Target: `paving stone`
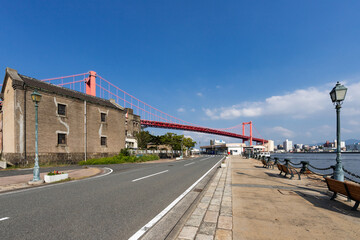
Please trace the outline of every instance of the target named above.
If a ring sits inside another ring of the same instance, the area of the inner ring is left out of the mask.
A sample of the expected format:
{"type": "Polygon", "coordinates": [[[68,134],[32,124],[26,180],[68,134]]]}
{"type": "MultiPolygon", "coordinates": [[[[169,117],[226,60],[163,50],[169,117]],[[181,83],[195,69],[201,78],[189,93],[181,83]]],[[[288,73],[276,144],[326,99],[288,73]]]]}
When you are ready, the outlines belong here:
{"type": "Polygon", "coordinates": [[[209,203],[201,202],[200,202],[197,207],[197,208],[206,209],[208,208],[209,203]]]}
{"type": "Polygon", "coordinates": [[[211,201],[211,197],[208,197],[204,196],[201,200],[200,202],[209,203],[211,201]]]}
{"type": "Polygon", "coordinates": [[[220,210],[220,206],[218,205],[210,205],[208,209],[208,210],[213,211],[219,211],[220,210]]]}
{"type": "Polygon", "coordinates": [[[180,233],[178,239],[191,240],[195,239],[195,236],[198,229],[197,227],[185,226],[180,233]]]}
{"type": "Polygon", "coordinates": [[[210,203],[212,205],[220,205],[221,201],[221,199],[215,198],[213,198],[210,203]]]}
{"type": "Polygon", "coordinates": [[[206,212],[206,209],[196,208],[192,214],[193,215],[204,216],[206,212]]]}
{"type": "Polygon", "coordinates": [[[216,231],[215,240],[232,240],[232,231],[228,230],[221,229],[217,229],[216,231]]]}
{"type": "Polygon", "coordinates": [[[232,198],[230,197],[223,197],[223,201],[230,201],[231,203],[232,198]]]}
{"type": "Polygon", "coordinates": [[[224,207],[231,207],[232,206],[232,202],[226,201],[222,201],[221,206],[224,207]]]}
{"type": "Polygon", "coordinates": [[[232,230],[232,217],[228,216],[219,216],[218,223],[218,228],[230,230],[232,230]]]}
{"type": "Polygon", "coordinates": [[[223,206],[225,207],[221,207],[220,211],[220,215],[223,216],[232,216],[232,208],[230,207],[223,206]]]}
{"type": "Polygon", "coordinates": [[[214,236],[215,234],[216,227],[216,223],[204,222],[203,222],[200,227],[199,232],[199,234],[211,235],[214,236]]]}
{"type": "Polygon", "coordinates": [[[196,240],[212,240],[215,238],[213,236],[209,235],[202,234],[198,234],[196,237],[196,240]]]}
{"type": "Polygon", "coordinates": [[[204,218],[204,222],[206,222],[217,223],[219,212],[217,211],[207,211],[204,218]]]}
{"type": "Polygon", "coordinates": [[[194,213],[187,221],[185,225],[187,226],[191,226],[198,227],[200,226],[203,218],[203,216],[198,215],[194,215],[194,213]]]}

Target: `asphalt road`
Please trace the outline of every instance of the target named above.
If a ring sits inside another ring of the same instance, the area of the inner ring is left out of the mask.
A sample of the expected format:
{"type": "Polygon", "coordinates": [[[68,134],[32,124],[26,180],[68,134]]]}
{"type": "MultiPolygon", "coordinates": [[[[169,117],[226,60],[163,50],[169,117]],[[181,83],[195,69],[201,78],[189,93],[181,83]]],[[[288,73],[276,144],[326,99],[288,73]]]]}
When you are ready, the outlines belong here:
{"type": "Polygon", "coordinates": [[[29,190],[0,194],[0,239],[127,239],[135,233],[152,219],[216,164],[221,160],[222,156],[203,156],[195,159],[167,163],[147,164],[138,164],[125,169],[120,167],[109,175],[61,184],[57,184],[41,188],[33,188],[29,190]]]}

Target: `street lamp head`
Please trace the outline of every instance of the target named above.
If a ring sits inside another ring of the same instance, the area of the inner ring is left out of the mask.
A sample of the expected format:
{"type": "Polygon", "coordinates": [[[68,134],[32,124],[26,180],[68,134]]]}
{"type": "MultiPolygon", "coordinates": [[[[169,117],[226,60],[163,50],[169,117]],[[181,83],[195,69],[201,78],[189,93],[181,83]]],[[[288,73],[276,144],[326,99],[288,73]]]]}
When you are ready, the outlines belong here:
{"type": "Polygon", "coordinates": [[[41,101],[42,94],[41,96],[41,94],[36,91],[38,90],[34,90],[34,91],[31,95],[33,102],[38,103],[41,101]]]}
{"type": "Polygon", "coordinates": [[[333,89],[331,90],[330,95],[331,99],[333,103],[342,103],[340,102],[344,101],[346,95],[347,89],[346,87],[342,85],[338,82],[337,83],[333,89]]]}

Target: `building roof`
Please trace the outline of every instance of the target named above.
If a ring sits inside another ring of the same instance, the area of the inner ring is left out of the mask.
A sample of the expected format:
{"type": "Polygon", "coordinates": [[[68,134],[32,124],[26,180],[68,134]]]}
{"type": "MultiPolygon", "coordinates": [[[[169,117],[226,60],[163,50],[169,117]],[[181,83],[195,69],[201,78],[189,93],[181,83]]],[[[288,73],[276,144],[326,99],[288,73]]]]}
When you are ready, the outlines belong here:
{"type": "Polygon", "coordinates": [[[11,77],[12,79],[16,81],[16,85],[22,85],[22,87],[29,87],[34,89],[38,89],[40,91],[51,93],[81,100],[108,107],[118,109],[124,109],[118,107],[119,105],[114,104],[108,100],[103,99],[95,96],[93,96],[73,90],[66,88],[58,86],[29,77],[24,75],[18,74],[16,70],[10,68],[6,68],[6,72],[4,84],[1,92],[3,92],[6,86],[6,82],[7,76],[11,77]]]}

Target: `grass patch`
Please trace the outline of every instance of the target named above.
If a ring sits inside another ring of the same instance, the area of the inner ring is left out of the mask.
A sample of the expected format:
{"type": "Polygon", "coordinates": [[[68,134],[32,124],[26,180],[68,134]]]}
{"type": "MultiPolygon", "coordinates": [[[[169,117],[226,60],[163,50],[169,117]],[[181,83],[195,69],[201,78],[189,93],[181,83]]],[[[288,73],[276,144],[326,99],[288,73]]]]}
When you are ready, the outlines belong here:
{"type": "Polygon", "coordinates": [[[121,154],[111,157],[107,157],[95,159],[90,159],[86,161],[82,161],[77,164],[82,165],[98,165],[113,164],[132,163],[139,162],[143,162],[157,160],[160,158],[156,155],[152,155],[132,156],[126,156],[122,154],[121,154]]]}

